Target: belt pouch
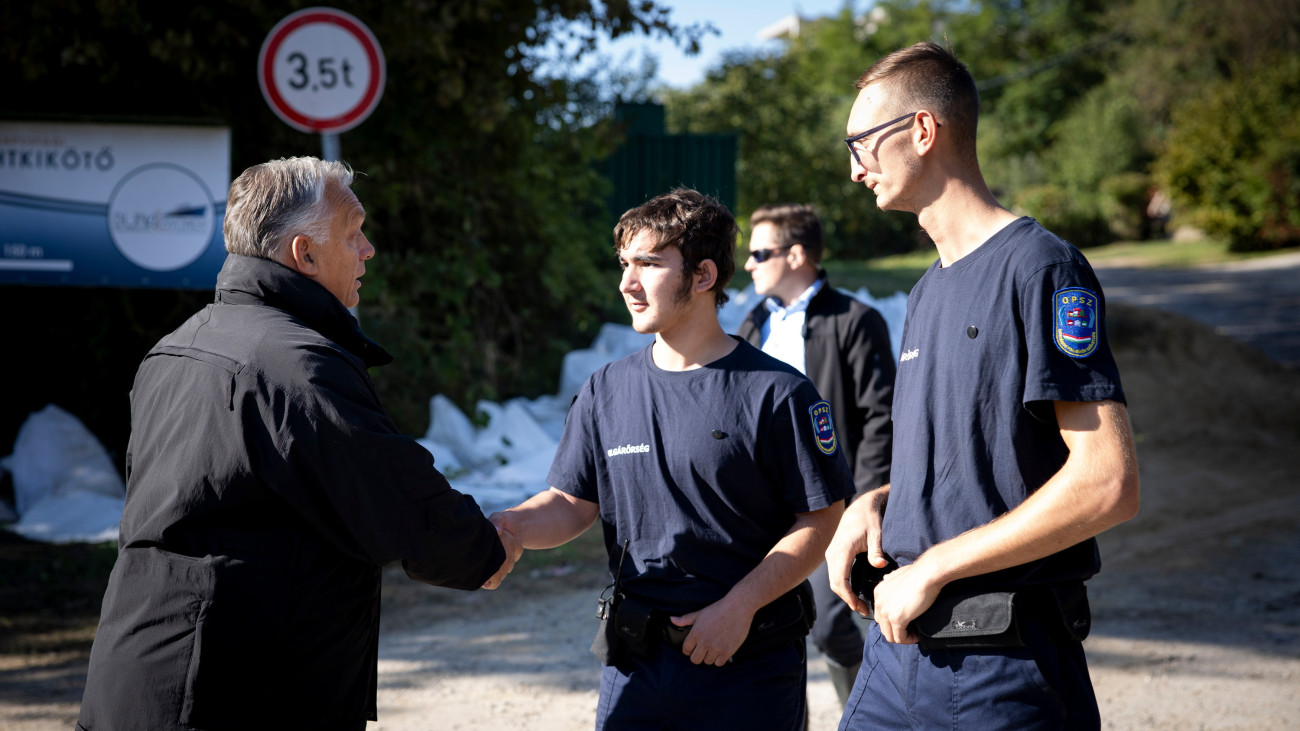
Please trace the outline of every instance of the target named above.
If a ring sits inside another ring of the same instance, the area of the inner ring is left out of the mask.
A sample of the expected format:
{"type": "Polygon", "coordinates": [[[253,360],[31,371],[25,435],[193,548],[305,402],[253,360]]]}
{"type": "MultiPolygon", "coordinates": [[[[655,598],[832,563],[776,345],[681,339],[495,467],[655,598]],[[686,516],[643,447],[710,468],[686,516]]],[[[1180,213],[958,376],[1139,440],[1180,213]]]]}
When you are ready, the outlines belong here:
{"type": "Polygon", "coordinates": [[[604,666],[611,666],[617,664],[623,648],[623,644],[615,631],[616,623],[614,619],[619,603],[616,596],[607,600],[601,599],[598,630],[590,648],[591,653],[597,657],[604,666]]]}
{"type": "Polygon", "coordinates": [[[641,656],[648,656],[654,646],[650,635],[651,623],[651,608],[639,600],[620,594],[610,604],[606,619],[602,619],[590,650],[605,666],[616,665],[622,658],[624,653],[628,652],[641,656]]]}
{"type": "Polygon", "coordinates": [[[1050,593],[1055,602],[1055,607],[1060,613],[1061,623],[1066,639],[1082,641],[1089,635],[1091,626],[1090,606],[1088,601],[1086,585],[1081,581],[1055,584],[1050,587],[1050,593]]]}
{"type": "Polygon", "coordinates": [[[754,615],[749,634],[733,658],[738,661],[755,656],[807,635],[816,620],[816,611],[810,584],[806,581],[794,589],[758,610],[754,615]]]}
{"type": "Polygon", "coordinates": [[[1017,593],[1013,591],[995,591],[970,594],[940,595],[933,605],[915,621],[914,626],[920,638],[920,644],[927,649],[1001,648],[1020,647],[1025,644],[1018,621],[1016,607],[1017,593]]]}
{"type": "Polygon", "coordinates": [[[850,575],[850,585],[855,594],[868,608],[867,619],[874,619],[874,590],[887,574],[898,568],[898,564],[890,557],[886,557],[887,565],[881,569],[870,564],[868,554],[864,552],[857,555],[851,566],[850,575]]]}
{"type": "Polygon", "coordinates": [[[652,621],[652,610],[650,606],[632,597],[624,596],[613,613],[613,619],[616,634],[628,651],[641,656],[646,656],[651,653],[655,640],[651,635],[652,621]]]}

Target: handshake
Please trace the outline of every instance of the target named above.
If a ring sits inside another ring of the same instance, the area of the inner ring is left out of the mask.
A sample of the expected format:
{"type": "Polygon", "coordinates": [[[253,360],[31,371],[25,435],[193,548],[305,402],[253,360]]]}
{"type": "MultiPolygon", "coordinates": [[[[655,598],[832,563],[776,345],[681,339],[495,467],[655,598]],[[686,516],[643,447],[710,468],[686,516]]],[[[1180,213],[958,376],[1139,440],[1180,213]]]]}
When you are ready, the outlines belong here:
{"type": "Polygon", "coordinates": [[[505,513],[499,512],[493,514],[488,518],[495,525],[498,536],[505,550],[506,557],[498,571],[482,585],[484,589],[493,590],[499,587],[521,557],[524,549],[522,543],[508,527],[509,521],[505,513]]]}
{"type": "Polygon", "coordinates": [[[525,549],[548,549],[567,543],[591,527],[599,516],[599,506],[595,503],[571,496],[554,488],[550,488],[509,509],[489,515],[489,519],[496,527],[498,535],[507,552],[506,560],[497,574],[484,584],[484,588],[495,589],[512,569],[525,549]]]}

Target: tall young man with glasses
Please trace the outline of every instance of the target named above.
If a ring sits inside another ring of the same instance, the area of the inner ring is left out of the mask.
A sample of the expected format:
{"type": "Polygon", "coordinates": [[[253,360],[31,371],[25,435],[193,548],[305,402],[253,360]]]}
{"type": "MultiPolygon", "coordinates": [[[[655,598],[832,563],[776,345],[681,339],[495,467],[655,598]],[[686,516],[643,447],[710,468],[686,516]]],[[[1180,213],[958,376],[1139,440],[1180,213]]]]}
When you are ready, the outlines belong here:
{"type": "MultiPolygon", "coordinates": [[[[854,475],[855,495],[862,495],[889,482],[889,462],[892,446],[891,406],[895,371],[888,328],[878,311],[832,287],[820,265],[824,247],[823,229],[815,211],[808,205],[785,204],[762,206],[751,215],[750,256],[744,268],[752,277],[756,293],[766,299],[751,311],[737,333],[757,347],[805,373],[831,406],[837,432],[854,475]]],[[[861,660],[862,636],[849,607],[831,591],[824,562],[810,577],[817,606],[817,620],[811,634],[815,645],[825,658],[829,677],[842,705],[846,702],[861,660]]]]}
{"type": "Polygon", "coordinates": [[[596,729],[801,729],[806,713],[806,636],[811,620],[811,592],[805,579],[819,563],[853,487],[829,407],[805,376],[725,332],[716,317],[733,271],[737,229],[731,213],[717,201],[692,190],[676,190],[625,212],[613,233],[623,273],[619,286],[637,332],[656,334],[654,344],[595,372],[574,398],[548,479],[551,489],[491,518],[528,548],[550,548],[575,538],[599,519],[608,551],[614,598],[594,648],[604,661],[596,729]]]}
{"type": "Polygon", "coordinates": [[[858,612],[875,611],[858,677],[840,728],[1099,728],[1100,719],[1081,644],[1090,624],[1083,582],[1100,568],[1095,535],[1135,515],[1140,501],[1136,457],[1119,375],[1108,345],[1104,297],[1089,265],[1076,249],[1031,220],[1000,207],[981,176],[975,148],[978,95],[971,74],[949,51],[928,42],[890,53],[863,74],[847,126],[852,178],[874,192],[880,209],[912,211],[935,243],[940,257],[910,292],[895,390],[892,482],[851,505],[826,555],[833,589],[858,612]],[[899,566],[863,592],[873,607],[854,594],[850,578],[854,557],[861,553],[882,570],[892,558],[899,566]]]}

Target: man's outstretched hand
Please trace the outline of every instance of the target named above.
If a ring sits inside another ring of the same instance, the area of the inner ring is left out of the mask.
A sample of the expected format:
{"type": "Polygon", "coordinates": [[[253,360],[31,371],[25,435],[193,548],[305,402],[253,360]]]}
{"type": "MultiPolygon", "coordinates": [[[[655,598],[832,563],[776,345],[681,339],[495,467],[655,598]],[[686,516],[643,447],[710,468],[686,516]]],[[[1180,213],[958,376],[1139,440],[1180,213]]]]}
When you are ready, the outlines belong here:
{"type": "Polygon", "coordinates": [[[497,532],[506,553],[506,557],[497,573],[484,583],[483,588],[491,590],[498,588],[507,576],[513,569],[523,552],[523,548],[519,540],[508,530],[504,527],[503,522],[496,519],[499,514],[495,514],[490,517],[496,527],[497,532]]]}

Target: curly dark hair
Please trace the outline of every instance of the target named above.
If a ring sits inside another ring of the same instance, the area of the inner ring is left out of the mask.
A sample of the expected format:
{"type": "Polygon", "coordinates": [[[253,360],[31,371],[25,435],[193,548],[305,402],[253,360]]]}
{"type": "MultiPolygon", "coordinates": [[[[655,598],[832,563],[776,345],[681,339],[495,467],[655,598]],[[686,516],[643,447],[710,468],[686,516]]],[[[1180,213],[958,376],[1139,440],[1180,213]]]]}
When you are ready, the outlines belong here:
{"type": "Polygon", "coordinates": [[[718,270],[717,282],[710,290],[714,292],[716,306],[720,308],[729,299],[724,289],[735,273],[734,251],[739,233],[739,229],[731,212],[715,198],[687,188],[678,188],[625,212],[613,230],[616,253],[623,251],[641,231],[652,231],[657,238],[653,251],[659,251],[669,246],[678,246],[683,258],[682,271],[688,276],[693,275],[704,260],[713,260],[718,270]]]}

